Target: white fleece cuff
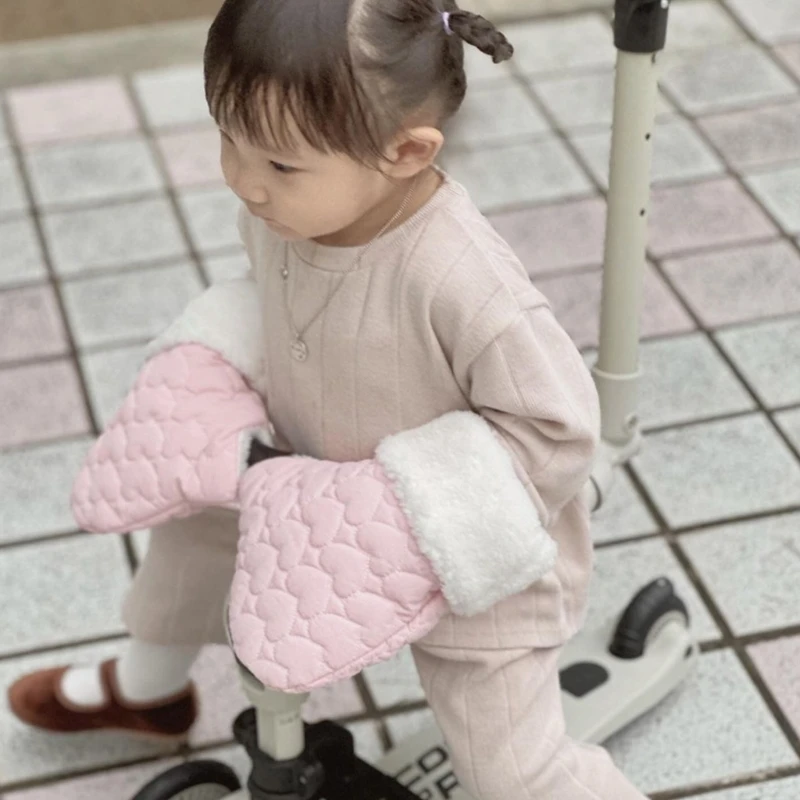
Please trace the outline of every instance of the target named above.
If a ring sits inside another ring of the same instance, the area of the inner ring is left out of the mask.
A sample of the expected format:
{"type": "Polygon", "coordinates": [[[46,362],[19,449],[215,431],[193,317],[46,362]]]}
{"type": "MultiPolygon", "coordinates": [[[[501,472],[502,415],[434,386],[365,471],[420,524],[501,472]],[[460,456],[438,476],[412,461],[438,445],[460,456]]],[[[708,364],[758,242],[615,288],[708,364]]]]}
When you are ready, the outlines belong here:
{"type": "Polygon", "coordinates": [[[263,326],[257,288],[255,282],[249,279],[239,279],[213,285],[200,296],[190,303],[178,319],[148,346],[146,354],[148,358],[180,344],[202,344],[219,353],[257,389],[263,388],[265,367],[264,358],[263,326]]]}
{"type": "Polygon", "coordinates": [[[432,564],[451,609],[456,615],[471,616],[487,610],[500,601],[524,590],[538,581],[554,567],[558,547],[542,526],[536,507],[515,472],[511,455],[496,438],[488,423],[479,415],[469,412],[452,412],[419,428],[389,437],[381,442],[376,451],[376,457],[390,478],[422,552],[432,564]]]}

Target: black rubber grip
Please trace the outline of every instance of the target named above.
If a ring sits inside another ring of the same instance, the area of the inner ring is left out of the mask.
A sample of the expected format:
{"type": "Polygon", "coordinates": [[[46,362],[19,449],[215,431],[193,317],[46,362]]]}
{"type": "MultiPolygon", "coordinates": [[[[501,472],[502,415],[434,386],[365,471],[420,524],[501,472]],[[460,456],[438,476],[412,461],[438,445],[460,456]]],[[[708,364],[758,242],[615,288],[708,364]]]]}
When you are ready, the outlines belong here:
{"type": "Polygon", "coordinates": [[[615,45],[618,50],[634,53],[656,53],[663,50],[666,44],[669,4],[658,0],[617,0],[615,5],[614,28],[615,45]]]}
{"type": "Polygon", "coordinates": [[[274,458],[290,456],[292,454],[275,449],[254,438],[251,443],[248,459],[248,467],[251,467],[263,461],[274,458]]]}

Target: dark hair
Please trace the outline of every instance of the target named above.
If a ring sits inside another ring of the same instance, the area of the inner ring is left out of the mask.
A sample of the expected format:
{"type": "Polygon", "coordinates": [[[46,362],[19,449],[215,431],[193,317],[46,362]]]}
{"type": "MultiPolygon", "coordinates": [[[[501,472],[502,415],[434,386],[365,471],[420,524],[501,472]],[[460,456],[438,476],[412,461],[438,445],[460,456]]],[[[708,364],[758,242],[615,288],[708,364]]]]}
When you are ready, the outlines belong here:
{"type": "Polygon", "coordinates": [[[499,63],[512,57],[513,49],[505,37],[484,17],[458,9],[454,0],[226,0],[210,29],[205,55],[206,94],[213,117],[222,126],[245,135],[252,142],[286,148],[293,146],[287,122],[293,121],[309,144],[322,151],[344,153],[363,162],[379,162],[389,139],[417,112],[428,111],[440,125],[459,110],[466,92],[463,43],[472,44],[499,63]]]}

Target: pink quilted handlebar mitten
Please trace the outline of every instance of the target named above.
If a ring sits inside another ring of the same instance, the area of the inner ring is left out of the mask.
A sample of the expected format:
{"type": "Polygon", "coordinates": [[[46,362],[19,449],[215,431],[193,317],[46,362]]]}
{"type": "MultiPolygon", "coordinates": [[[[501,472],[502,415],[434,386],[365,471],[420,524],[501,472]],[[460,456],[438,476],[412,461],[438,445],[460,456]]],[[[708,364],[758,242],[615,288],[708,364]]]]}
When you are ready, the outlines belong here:
{"type": "Polygon", "coordinates": [[[396,651],[430,631],[448,609],[440,584],[429,561],[420,551],[383,468],[375,461],[341,464],[301,457],[271,459],[251,469],[242,479],[239,556],[230,598],[230,633],[236,655],[264,685],[280,690],[302,692],[354,675],[367,666],[388,658],[396,651]]]}
{"type": "Polygon", "coordinates": [[[266,686],[288,692],[304,692],[353,675],[426,635],[447,612],[472,617],[530,586],[553,569],[557,547],[542,525],[537,508],[518,476],[511,455],[484,419],[472,412],[451,412],[425,425],[383,439],[371,460],[341,464],[302,456],[272,458],[249,469],[242,478],[239,550],[229,606],[229,627],[233,647],[240,661],[266,686]]]}
{"type": "Polygon", "coordinates": [[[236,508],[239,479],[245,469],[253,436],[268,444],[272,442],[263,401],[236,369],[217,352],[201,344],[181,344],[156,355],[146,363],[116,417],[94,445],[73,487],[72,500],[73,514],[81,527],[91,532],[118,533],[154,526],[175,517],[185,517],[211,506],[236,508]]]}
{"type": "Polygon", "coordinates": [[[342,464],[299,457],[271,459],[253,468],[242,478],[239,554],[230,600],[230,633],[237,656],[261,682],[277,690],[303,692],[353,675],[370,665],[386,659],[406,644],[426,635],[448,609],[430,562],[421,553],[382,467],[375,461],[342,464]]]}

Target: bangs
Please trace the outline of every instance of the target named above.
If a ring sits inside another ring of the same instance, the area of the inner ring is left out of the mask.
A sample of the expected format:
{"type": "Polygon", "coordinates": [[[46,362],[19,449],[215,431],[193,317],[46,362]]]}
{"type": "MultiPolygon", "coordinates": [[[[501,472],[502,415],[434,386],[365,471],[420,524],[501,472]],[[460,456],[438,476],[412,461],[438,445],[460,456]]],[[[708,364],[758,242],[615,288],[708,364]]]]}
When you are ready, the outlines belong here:
{"type": "Polygon", "coordinates": [[[348,41],[348,23],[351,0],[226,0],[210,31],[205,56],[206,95],[211,114],[220,126],[243,136],[252,143],[265,148],[291,152],[299,146],[298,135],[316,150],[328,153],[342,153],[360,161],[373,161],[381,158],[384,144],[378,122],[370,111],[368,99],[355,76],[348,41]]]}

